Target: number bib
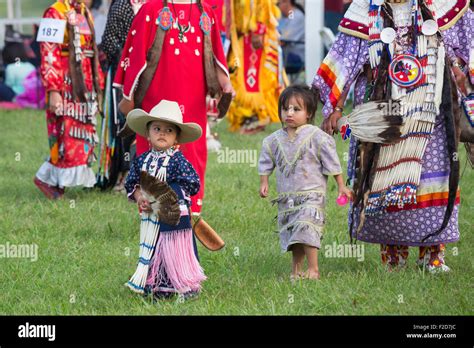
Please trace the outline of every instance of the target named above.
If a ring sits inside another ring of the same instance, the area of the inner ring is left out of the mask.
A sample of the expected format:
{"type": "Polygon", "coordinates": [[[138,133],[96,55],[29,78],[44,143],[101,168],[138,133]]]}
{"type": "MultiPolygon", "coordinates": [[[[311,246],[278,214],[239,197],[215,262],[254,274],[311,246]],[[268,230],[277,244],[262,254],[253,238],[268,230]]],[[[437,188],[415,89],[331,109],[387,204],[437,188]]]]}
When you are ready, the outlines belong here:
{"type": "Polygon", "coordinates": [[[66,26],[66,21],[64,20],[48,18],[42,18],[40,24],[38,31],[37,40],[39,42],[63,43],[64,38],[64,34],[66,26]]]}

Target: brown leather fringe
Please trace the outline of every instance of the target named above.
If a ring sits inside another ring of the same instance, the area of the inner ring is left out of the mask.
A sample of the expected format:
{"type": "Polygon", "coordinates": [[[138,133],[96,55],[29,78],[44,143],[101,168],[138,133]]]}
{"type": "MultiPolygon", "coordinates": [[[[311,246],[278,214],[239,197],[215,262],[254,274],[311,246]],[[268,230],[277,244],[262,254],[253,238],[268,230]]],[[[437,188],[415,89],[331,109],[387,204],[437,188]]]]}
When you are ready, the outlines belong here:
{"type": "MultiPolygon", "coordinates": [[[[447,137],[447,147],[450,164],[449,187],[448,202],[446,208],[445,215],[441,226],[437,231],[426,236],[422,241],[423,243],[429,238],[439,235],[447,226],[450,220],[454,207],[459,183],[460,167],[459,159],[457,155],[459,140],[459,119],[461,115],[461,111],[458,101],[457,103],[458,97],[456,84],[452,76],[449,65],[445,65],[444,74],[444,81],[442,97],[442,102],[440,108],[440,113],[444,116],[444,120],[447,137]]],[[[448,56],[445,61],[449,61],[448,56]]]]}
{"type": "Polygon", "coordinates": [[[95,31],[93,22],[92,15],[86,7],[86,17],[89,27],[91,31],[92,39],[92,47],[94,52],[94,56],[92,60],[92,64],[93,83],[95,91],[97,95],[98,110],[102,115],[103,107],[103,95],[99,79],[101,67],[99,61],[99,53],[96,42],[95,37],[95,31]]]}
{"type": "MultiPolygon", "coordinates": [[[[388,45],[384,45],[381,57],[381,61],[377,69],[377,77],[374,86],[372,99],[373,101],[388,100],[390,97],[390,88],[389,74],[388,74],[390,62],[389,55],[388,45]]],[[[384,6],[384,11],[388,14],[384,16],[384,28],[391,28],[395,26],[391,18],[393,18],[393,12],[390,6],[384,6]]]]}
{"type": "MultiPolygon", "coordinates": [[[[221,91],[217,76],[217,71],[218,67],[216,66],[212,44],[211,33],[207,34],[204,34],[204,61],[205,75],[207,87],[207,91],[209,95],[213,98],[217,98],[221,91]]],[[[197,4],[199,8],[201,15],[204,11],[201,0],[197,0],[197,4]]]]}
{"type": "MultiPolygon", "coordinates": [[[[356,230],[356,240],[358,234],[362,229],[365,223],[365,208],[367,204],[370,188],[374,179],[381,146],[378,144],[360,142],[357,149],[356,156],[357,161],[356,168],[356,177],[354,181],[354,200],[351,212],[352,220],[349,233],[352,241],[352,233],[354,221],[355,208],[359,208],[359,223],[356,230]]],[[[390,62],[388,48],[385,44],[382,52],[381,61],[378,67],[371,98],[372,101],[381,101],[390,99],[390,86],[388,72],[390,62]]],[[[384,16],[384,27],[393,27],[395,23],[390,19],[393,18],[393,12],[390,6],[384,6],[383,8],[387,15],[384,16]]],[[[390,137],[390,134],[385,135],[390,137]]]]}
{"type": "MultiPolygon", "coordinates": [[[[148,90],[155,73],[158,66],[166,33],[159,25],[152,45],[150,49],[147,53],[147,66],[140,77],[134,95],[134,106],[139,109],[148,90]]],[[[204,34],[204,54],[205,74],[208,93],[213,97],[217,97],[221,91],[217,76],[217,68],[215,63],[212,45],[211,35],[204,34]]],[[[197,4],[202,15],[204,11],[201,0],[198,0],[197,4]]],[[[163,0],[163,5],[164,7],[168,6],[168,0],[163,0]]]]}
{"type": "MultiPolygon", "coordinates": [[[[78,62],[76,60],[76,48],[74,42],[74,26],[67,22],[67,26],[69,42],[68,44],[69,54],[69,71],[72,82],[72,92],[74,100],[78,100],[79,102],[86,103],[87,101],[86,94],[88,93],[84,78],[84,75],[82,69],[82,61],[78,62]]],[[[99,54],[95,40],[94,27],[92,20],[92,16],[86,7],[85,16],[88,23],[92,38],[92,47],[94,52],[94,56],[92,60],[92,78],[95,91],[97,95],[98,108],[99,112],[102,112],[102,105],[103,99],[102,92],[99,81],[100,67],[98,58],[99,54]]],[[[76,10],[72,9],[70,10],[74,11],[76,10]]]]}
{"type": "MultiPolygon", "coordinates": [[[[146,61],[147,65],[145,69],[139,79],[136,90],[134,92],[134,108],[141,108],[142,103],[157,69],[162,51],[163,44],[166,33],[167,32],[158,25],[154,40],[151,47],[147,53],[146,61]]],[[[168,4],[165,0],[165,6],[168,4]]]]}
{"type": "MultiPolygon", "coordinates": [[[[86,94],[87,92],[82,69],[82,61],[76,62],[76,48],[74,42],[74,26],[67,22],[67,26],[69,41],[68,47],[69,51],[69,72],[71,77],[72,83],[72,89],[73,99],[83,103],[87,102],[86,94]]],[[[71,11],[75,11],[73,8],[71,11]]]]}

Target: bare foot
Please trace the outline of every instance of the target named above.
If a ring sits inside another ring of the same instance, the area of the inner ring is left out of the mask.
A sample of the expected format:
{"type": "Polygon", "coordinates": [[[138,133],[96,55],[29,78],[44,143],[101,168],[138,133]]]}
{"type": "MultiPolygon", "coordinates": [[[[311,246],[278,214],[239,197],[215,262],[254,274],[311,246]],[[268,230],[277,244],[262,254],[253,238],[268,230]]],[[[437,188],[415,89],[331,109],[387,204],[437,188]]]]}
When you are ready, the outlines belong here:
{"type": "Polygon", "coordinates": [[[304,278],[306,279],[315,280],[319,280],[320,278],[320,276],[319,271],[311,271],[309,270],[304,273],[304,278]]]}
{"type": "Polygon", "coordinates": [[[303,272],[299,272],[296,274],[292,273],[290,276],[290,280],[292,283],[298,280],[304,279],[305,277],[305,273],[303,272]]]}

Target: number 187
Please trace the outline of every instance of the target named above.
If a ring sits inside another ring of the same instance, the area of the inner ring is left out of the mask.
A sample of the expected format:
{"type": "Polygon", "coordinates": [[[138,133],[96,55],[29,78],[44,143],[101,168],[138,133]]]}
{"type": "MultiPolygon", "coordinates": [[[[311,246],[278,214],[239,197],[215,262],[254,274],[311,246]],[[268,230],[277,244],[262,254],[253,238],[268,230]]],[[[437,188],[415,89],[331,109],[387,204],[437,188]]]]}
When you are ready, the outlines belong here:
{"type": "Polygon", "coordinates": [[[58,30],[59,29],[49,28],[43,28],[43,35],[48,36],[52,36],[56,35],[56,34],[58,30]]]}

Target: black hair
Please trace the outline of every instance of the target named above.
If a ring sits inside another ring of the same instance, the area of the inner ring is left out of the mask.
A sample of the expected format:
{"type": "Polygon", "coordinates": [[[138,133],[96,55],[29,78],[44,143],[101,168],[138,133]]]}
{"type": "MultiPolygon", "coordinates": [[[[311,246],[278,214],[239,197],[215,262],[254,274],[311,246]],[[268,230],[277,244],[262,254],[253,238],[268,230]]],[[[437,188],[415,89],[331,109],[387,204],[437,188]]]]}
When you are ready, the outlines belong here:
{"type": "Polygon", "coordinates": [[[302,106],[306,111],[309,116],[308,124],[313,124],[315,116],[317,109],[319,91],[314,89],[306,85],[302,84],[297,84],[286,88],[281,94],[278,103],[278,114],[281,122],[283,123],[282,116],[282,108],[288,109],[290,99],[294,97],[302,102],[302,106]]]}
{"type": "Polygon", "coordinates": [[[5,65],[10,64],[16,63],[18,59],[23,62],[28,61],[26,50],[23,43],[12,42],[5,45],[2,54],[3,61],[5,65]]]}
{"type": "Polygon", "coordinates": [[[93,0],[92,2],[91,9],[98,9],[100,8],[102,4],[102,0],[93,0]]]}
{"type": "Polygon", "coordinates": [[[290,0],[291,5],[296,8],[300,10],[304,15],[305,13],[304,7],[300,4],[295,1],[297,0],[290,0]]]}
{"type": "MultiPolygon", "coordinates": [[[[305,13],[304,7],[301,4],[296,2],[296,0],[290,0],[290,3],[292,7],[296,8],[302,12],[304,15],[305,13]]],[[[281,4],[280,3],[279,1],[277,5],[281,4]]]]}

